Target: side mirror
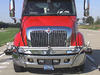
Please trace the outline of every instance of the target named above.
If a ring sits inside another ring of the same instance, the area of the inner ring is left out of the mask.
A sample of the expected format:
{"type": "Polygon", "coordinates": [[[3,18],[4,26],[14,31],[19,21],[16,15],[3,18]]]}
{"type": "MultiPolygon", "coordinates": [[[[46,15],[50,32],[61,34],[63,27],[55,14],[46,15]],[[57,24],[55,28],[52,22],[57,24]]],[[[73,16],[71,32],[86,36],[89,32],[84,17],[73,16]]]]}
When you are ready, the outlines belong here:
{"type": "Polygon", "coordinates": [[[9,0],[9,13],[10,17],[14,20],[14,23],[16,23],[15,12],[15,1],[13,0],[9,0]]]}
{"type": "Polygon", "coordinates": [[[89,15],[90,3],[90,1],[88,0],[84,0],[84,16],[88,17],[89,15]]]}

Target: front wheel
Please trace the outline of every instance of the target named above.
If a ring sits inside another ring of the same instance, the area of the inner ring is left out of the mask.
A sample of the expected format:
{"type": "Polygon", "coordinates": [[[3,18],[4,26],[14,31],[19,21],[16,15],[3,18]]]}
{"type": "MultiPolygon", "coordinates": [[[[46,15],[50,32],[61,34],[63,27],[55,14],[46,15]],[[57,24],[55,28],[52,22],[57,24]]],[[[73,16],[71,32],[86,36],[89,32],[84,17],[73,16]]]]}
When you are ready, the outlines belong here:
{"type": "Polygon", "coordinates": [[[79,72],[83,72],[85,67],[85,64],[81,65],[76,67],[74,67],[75,71],[79,72]]]}
{"type": "Polygon", "coordinates": [[[19,66],[15,64],[13,64],[15,72],[25,72],[26,71],[24,67],[19,66]]]}

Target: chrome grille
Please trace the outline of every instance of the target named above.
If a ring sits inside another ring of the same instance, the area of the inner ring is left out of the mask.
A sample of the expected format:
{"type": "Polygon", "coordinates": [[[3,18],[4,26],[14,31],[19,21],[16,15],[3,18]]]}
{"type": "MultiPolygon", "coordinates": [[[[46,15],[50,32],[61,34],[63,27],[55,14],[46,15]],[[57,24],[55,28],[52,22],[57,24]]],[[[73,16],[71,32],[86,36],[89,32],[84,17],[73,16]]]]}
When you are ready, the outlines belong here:
{"type": "Polygon", "coordinates": [[[32,47],[47,47],[48,45],[48,34],[44,31],[34,31],[30,33],[31,35],[31,43],[32,47]]]}
{"type": "Polygon", "coordinates": [[[67,39],[67,32],[62,30],[59,30],[55,31],[50,31],[52,32],[48,34],[47,32],[43,31],[33,31],[30,33],[31,35],[30,34],[31,38],[31,46],[34,47],[49,47],[47,46],[56,47],[65,47],[67,42],[66,43],[67,39]]]}
{"type": "Polygon", "coordinates": [[[58,46],[63,47],[61,46],[66,46],[67,35],[66,31],[60,31],[62,30],[58,31],[55,31],[51,32],[51,34],[49,36],[50,43],[49,43],[51,47],[55,47],[58,46]]]}

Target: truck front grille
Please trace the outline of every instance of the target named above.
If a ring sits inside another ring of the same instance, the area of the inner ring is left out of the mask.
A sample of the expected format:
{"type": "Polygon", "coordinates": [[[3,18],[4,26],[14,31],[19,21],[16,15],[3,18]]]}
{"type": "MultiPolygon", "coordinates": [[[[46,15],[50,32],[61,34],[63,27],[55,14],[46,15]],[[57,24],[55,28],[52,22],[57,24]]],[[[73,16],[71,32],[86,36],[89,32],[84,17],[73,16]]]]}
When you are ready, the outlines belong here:
{"type": "Polygon", "coordinates": [[[67,35],[66,31],[55,31],[51,32],[52,33],[48,36],[50,36],[49,38],[50,42],[49,40],[50,43],[51,48],[52,47],[59,46],[66,46],[67,35]]]}
{"type": "Polygon", "coordinates": [[[48,34],[44,31],[35,31],[31,32],[31,43],[32,47],[47,47],[48,45],[48,34]]]}
{"type": "Polygon", "coordinates": [[[49,47],[47,46],[56,47],[61,47],[66,46],[67,36],[67,32],[66,31],[58,30],[60,31],[56,30],[58,31],[53,31],[50,33],[48,33],[44,31],[33,31],[29,34],[32,34],[30,35],[31,39],[31,46],[34,47],[49,47]]]}

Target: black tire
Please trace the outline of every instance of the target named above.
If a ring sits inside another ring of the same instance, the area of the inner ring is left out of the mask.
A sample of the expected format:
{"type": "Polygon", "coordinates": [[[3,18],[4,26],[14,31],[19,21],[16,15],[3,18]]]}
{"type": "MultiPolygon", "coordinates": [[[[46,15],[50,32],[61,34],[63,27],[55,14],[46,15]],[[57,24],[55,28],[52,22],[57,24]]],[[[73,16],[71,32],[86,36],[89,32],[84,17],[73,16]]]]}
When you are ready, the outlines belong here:
{"type": "Polygon", "coordinates": [[[25,72],[27,70],[23,67],[19,66],[15,64],[13,64],[15,72],[25,72]]]}
{"type": "Polygon", "coordinates": [[[85,64],[81,65],[73,68],[78,72],[83,72],[85,67],[85,64]]]}
{"type": "Polygon", "coordinates": [[[7,55],[12,55],[12,51],[8,49],[3,52],[7,55]]]}

